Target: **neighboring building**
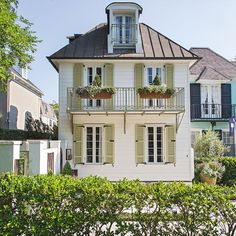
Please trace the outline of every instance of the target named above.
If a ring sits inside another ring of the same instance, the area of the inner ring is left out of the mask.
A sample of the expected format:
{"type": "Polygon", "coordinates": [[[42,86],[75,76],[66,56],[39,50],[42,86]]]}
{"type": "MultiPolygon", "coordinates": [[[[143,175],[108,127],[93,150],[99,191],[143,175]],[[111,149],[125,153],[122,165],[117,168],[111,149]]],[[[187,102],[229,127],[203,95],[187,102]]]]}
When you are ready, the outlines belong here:
{"type": "Polygon", "coordinates": [[[40,118],[43,123],[48,125],[51,128],[53,128],[54,125],[57,125],[57,118],[52,105],[45,103],[47,102],[41,101],[40,110],[40,118]]]}
{"type": "Polygon", "coordinates": [[[231,147],[231,150],[225,155],[235,155],[235,134],[230,137],[229,128],[229,118],[236,116],[236,65],[226,59],[220,55],[208,48],[191,48],[190,51],[203,59],[198,61],[190,68],[191,76],[190,92],[191,98],[191,129],[192,145],[195,143],[196,136],[209,129],[214,130],[219,133],[220,139],[227,145],[231,147]]]}
{"type": "Polygon", "coordinates": [[[26,79],[27,75],[26,70],[19,71],[19,68],[14,69],[15,67],[11,71],[12,76],[11,80],[9,80],[6,93],[0,93],[0,128],[19,129],[25,130],[26,120],[30,117],[36,119],[40,119],[40,109],[39,109],[41,102],[41,98],[43,94],[41,90],[34,85],[30,80],[26,79]]]}
{"type": "Polygon", "coordinates": [[[52,55],[48,58],[59,74],[59,138],[62,142],[64,163],[66,158],[70,158],[71,149],[73,158],[70,163],[78,172],[79,178],[91,175],[97,175],[105,177],[112,181],[116,181],[122,178],[137,179],[144,181],[178,181],[191,182],[194,175],[193,159],[191,155],[189,103],[189,67],[199,58],[194,54],[144,23],[139,23],[139,17],[143,10],[141,6],[135,3],[121,2],[116,2],[106,6],[106,11],[108,22],[104,24],[100,24],[83,35],[77,34],[69,38],[70,43],[52,55]],[[77,94],[76,90],[78,86],[90,85],[96,73],[101,77],[104,86],[114,86],[117,93],[110,99],[81,99],[77,94]],[[176,93],[171,99],[141,99],[137,94],[136,89],[152,83],[156,73],[160,76],[163,84],[176,89],[176,93]]]}

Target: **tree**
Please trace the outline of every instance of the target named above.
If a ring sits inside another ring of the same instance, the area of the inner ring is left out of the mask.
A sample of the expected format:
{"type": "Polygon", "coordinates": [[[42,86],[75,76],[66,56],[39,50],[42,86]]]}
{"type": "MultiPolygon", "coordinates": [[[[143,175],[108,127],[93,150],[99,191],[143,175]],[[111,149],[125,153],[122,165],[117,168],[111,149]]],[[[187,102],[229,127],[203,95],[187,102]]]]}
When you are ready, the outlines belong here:
{"type": "Polygon", "coordinates": [[[198,136],[196,142],[194,146],[194,150],[196,154],[196,157],[202,157],[210,159],[217,157],[223,156],[225,151],[228,151],[228,146],[227,148],[219,138],[217,133],[213,131],[209,130],[206,133],[201,136],[198,136]]]}
{"type": "Polygon", "coordinates": [[[56,116],[58,120],[59,114],[59,107],[58,102],[57,104],[54,100],[52,103],[53,104],[50,104],[53,108],[56,116]]]}
{"type": "Polygon", "coordinates": [[[41,41],[35,36],[35,32],[31,30],[32,23],[31,23],[26,19],[22,16],[17,16],[18,0],[1,0],[0,3],[0,91],[6,91],[7,80],[11,77],[10,76],[9,68],[17,64],[24,69],[31,62],[34,60],[32,55],[36,50],[36,44],[41,41]]]}

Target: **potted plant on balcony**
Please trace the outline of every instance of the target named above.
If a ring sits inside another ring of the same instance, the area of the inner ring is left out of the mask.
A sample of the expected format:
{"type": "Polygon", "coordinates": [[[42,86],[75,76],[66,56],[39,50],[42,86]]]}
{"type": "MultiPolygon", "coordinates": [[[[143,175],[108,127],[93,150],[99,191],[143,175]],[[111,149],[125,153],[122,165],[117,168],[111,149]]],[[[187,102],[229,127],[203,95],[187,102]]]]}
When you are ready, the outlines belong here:
{"type": "Polygon", "coordinates": [[[151,98],[149,99],[158,98],[169,98],[175,94],[175,89],[169,88],[165,85],[161,83],[160,77],[157,74],[154,79],[152,84],[151,85],[140,88],[137,89],[137,93],[139,94],[140,98],[144,99],[151,98]]]}
{"type": "Polygon", "coordinates": [[[101,79],[99,75],[96,75],[93,80],[92,85],[87,86],[78,88],[77,91],[78,96],[83,99],[111,99],[113,94],[115,94],[115,89],[112,87],[102,87],[101,83],[101,79]]]}

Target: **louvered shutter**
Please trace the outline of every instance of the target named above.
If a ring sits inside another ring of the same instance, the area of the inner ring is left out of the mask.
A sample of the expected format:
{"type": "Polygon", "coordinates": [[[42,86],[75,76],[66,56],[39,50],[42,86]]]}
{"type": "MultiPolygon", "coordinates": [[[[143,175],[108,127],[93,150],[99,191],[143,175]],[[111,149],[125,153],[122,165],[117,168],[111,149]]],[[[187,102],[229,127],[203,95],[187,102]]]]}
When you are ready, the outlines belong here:
{"type": "MultiPolygon", "coordinates": [[[[166,84],[168,88],[173,88],[174,86],[174,68],[172,64],[167,64],[165,65],[166,79],[166,84]]],[[[167,100],[167,105],[168,109],[172,109],[174,106],[174,98],[172,97],[168,99],[167,100]]]]}
{"type": "Polygon", "coordinates": [[[104,163],[107,164],[114,164],[115,152],[115,139],[114,141],[115,135],[115,128],[113,124],[109,124],[104,126],[105,132],[105,148],[104,163]]]}
{"type": "MultiPolygon", "coordinates": [[[[79,63],[75,63],[77,64],[74,64],[73,83],[73,86],[74,88],[83,86],[83,70],[84,72],[83,64],[79,63]]],[[[82,102],[80,98],[78,97],[76,93],[74,93],[74,97],[72,106],[73,106],[72,108],[76,109],[80,109],[82,104],[82,102]]]]}
{"type": "Polygon", "coordinates": [[[142,109],[143,105],[142,105],[143,103],[142,98],[141,100],[138,94],[137,96],[137,89],[143,87],[144,81],[144,64],[136,64],[134,69],[134,73],[135,79],[134,77],[135,82],[134,80],[135,86],[135,94],[136,98],[135,101],[136,109],[142,109]]]}
{"type": "Polygon", "coordinates": [[[145,152],[144,148],[145,136],[145,125],[139,124],[138,123],[135,127],[135,150],[136,164],[144,164],[145,162],[145,152]]]}
{"type": "Polygon", "coordinates": [[[170,125],[165,127],[166,143],[166,163],[176,163],[176,130],[174,125],[170,125]]]}
{"type": "Polygon", "coordinates": [[[194,83],[192,84],[190,84],[190,98],[191,114],[191,119],[194,119],[201,118],[201,89],[200,84],[194,83]]]}
{"type": "MultiPolygon", "coordinates": [[[[113,64],[105,64],[105,68],[104,85],[106,87],[114,87],[114,79],[113,64]]],[[[108,110],[113,110],[113,102],[115,95],[113,95],[112,99],[105,99],[107,100],[103,102],[106,102],[106,106],[108,110]]]]}
{"type": "Polygon", "coordinates": [[[73,140],[73,159],[75,164],[80,164],[84,163],[83,156],[83,137],[84,127],[81,125],[74,125],[73,140]]]}
{"type": "Polygon", "coordinates": [[[225,119],[231,118],[232,114],[231,96],[231,84],[221,84],[221,96],[222,112],[222,118],[227,118],[225,119]]]}

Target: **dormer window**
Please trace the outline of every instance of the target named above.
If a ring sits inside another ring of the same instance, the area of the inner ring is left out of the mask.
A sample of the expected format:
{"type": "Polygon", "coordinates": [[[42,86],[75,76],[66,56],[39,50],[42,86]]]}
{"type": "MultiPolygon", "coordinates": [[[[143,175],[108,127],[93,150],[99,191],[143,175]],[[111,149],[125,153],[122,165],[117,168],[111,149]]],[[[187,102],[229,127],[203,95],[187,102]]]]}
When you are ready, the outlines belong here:
{"type": "Polygon", "coordinates": [[[113,45],[118,47],[127,46],[125,47],[134,46],[137,41],[137,38],[135,33],[136,31],[136,24],[134,24],[134,18],[133,16],[125,15],[116,15],[115,14],[114,19],[115,24],[112,25],[112,31],[113,35],[112,40],[113,45]]]}

